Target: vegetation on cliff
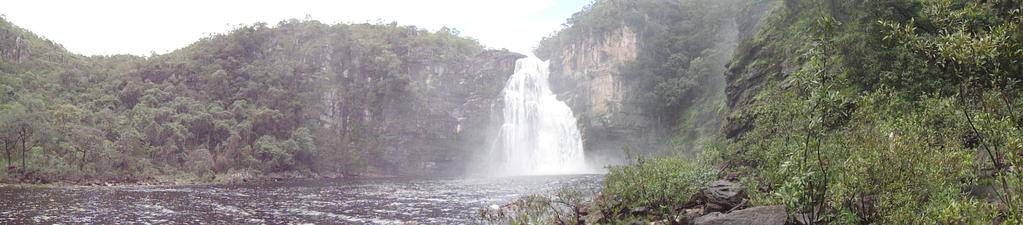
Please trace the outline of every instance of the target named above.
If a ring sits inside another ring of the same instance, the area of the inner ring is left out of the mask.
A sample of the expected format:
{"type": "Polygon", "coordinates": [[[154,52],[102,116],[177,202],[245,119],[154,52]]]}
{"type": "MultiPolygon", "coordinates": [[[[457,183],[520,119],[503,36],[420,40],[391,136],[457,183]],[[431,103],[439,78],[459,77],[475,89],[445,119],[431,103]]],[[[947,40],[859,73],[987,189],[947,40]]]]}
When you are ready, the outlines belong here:
{"type": "Polygon", "coordinates": [[[1023,105],[1016,83],[1023,78],[1020,62],[1023,57],[1020,3],[1011,1],[907,1],[878,2],[786,1],[764,30],[746,44],[764,46],[759,51],[770,51],[774,58],[758,58],[739,69],[769,77],[766,85],[747,108],[734,116],[748,120],[749,128],[723,149],[729,171],[741,174],[758,204],[785,204],[792,212],[803,213],[818,223],[927,224],[1021,222],[1019,195],[1023,190],[1019,168],[1023,166],[1020,119],[1015,110],[1023,105]],[[764,65],[784,65],[783,59],[793,62],[794,70],[789,74],[760,70],[764,65]]]}
{"type": "MultiPolygon", "coordinates": [[[[636,57],[617,68],[619,74],[614,88],[630,94],[623,96],[626,107],[639,107],[646,118],[652,118],[651,126],[662,126],[669,130],[667,138],[671,140],[668,149],[633,149],[640,152],[675,153],[698,148],[702,138],[717,135],[720,121],[719,116],[724,104],[724,79],[720,75],[723,71],[734,44],[734,17],[739,10],[735,5],[745,4],[738,0],[597,0],[567,20],[565,28],[540,42],[535,52],[538,57],[549,58],[574,49],[595,47],[586,45],[587,41],[607,39],[609,34],[623,30],[636,32],[636,57]]],[[[610,61],[606,52],[597,62],[610,61]]],[[[580,67],[593,65],[574,65],[580,67]]],[[[588,56],[573,56],[584,58],[588,56]]]]}
{"type": "MultiPolygon", "coordinates": [[[[167,54],[144,57],[126,55],[85,57],[67,52],[60,45],[39,37],[4,20],[0,21],[0,141],[3,153],[0,165],[11,179],[26,182],[44,182],[48,180],[111,179],[128,181],[156,177],[178,177],[205,181],[226,173],[266,174],[271,173],[361,173],[372,167],[385,174],[420,169],[429,161],[446,160],[451,153],[396,147],[392,139],[400,138],[412,143],[405,130],[433,128],[429,125],[410,124],[441,113],[429,106],[444,104],[434,99],[474,90],[437,88],[439,82],[473,82],[465,65],[475,65],[474,57],[517,58],[518,54],[489,52],[474,40],[459,36],[456,31],[448,29],[430,32],[414,27],[391,24],[324,24],[314,21],[288,20],[273,26],[262,24],[240,27],[228,33],[206,37],[189,46],[167,54]]],[[[512,61],[500,61],[510,67],[512,61]]]]}
{"type": "MultiPolygon", "coordinates": [[[[679,219],[697,190],[713,179],[730,179],[742,183],[752,205],[785,205],[793,224],[1023,224],[1023,123],[1019,81],[1023,80],[1023,7],[1018,1],[914,0],[878,1],[838,1],[786,0],[780,1],[750,1],[750,6],[764,2],[776,3],[760,27],[742,23],[738,26],[762,28],[741,42],[725,75],[729,81],[727,125],[716,141],[707,142],[701,160],[687,155],[640,161],[632,165],[612,168],[607,178],[604,192],[594,200],[592,213],[604,215],[593,222],[623,223],[635,220],[659,221],[679,219]]],[[[588,10],[576,15],[562,34],[593,35],[606,25],[601,19],[624,21],[606,12],[643,15],[667,7],[629,7],[614,1],[597,1],[588,10]]],[[[661,99],[686,90],[683,86],[651,91],[661,99]]],[[[642,68],[687,68],[665,61],[645,61],[664,64],[642,68]]],[[[691,34],[671,33],[657,39],[684,39],[691,34]]],[[[654,1],[632,1],[628,4],[647,4],[654,1]]],[[[560,36],[549,43],[571,40],[560,36]]],[[[652,70],[660,76],[673,73],[652,70]]]]}

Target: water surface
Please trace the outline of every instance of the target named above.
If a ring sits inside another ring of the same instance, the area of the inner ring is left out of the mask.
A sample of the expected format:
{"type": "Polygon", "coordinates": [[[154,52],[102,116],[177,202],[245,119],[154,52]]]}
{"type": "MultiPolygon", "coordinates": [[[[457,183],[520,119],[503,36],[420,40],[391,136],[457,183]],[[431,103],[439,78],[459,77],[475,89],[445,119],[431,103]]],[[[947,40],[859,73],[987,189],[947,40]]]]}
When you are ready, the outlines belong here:
{"type": "Polygon", "coordinates": [[[253,224],[307,223],[330,224],[387,224],[411,222],[427,224],[473,224],[479,209],[494,204],[504,204],[524,195],[549,193],[566,186],[581,188],[592,191],[597,189],[603,177],[599,175],[561,176],[460,179],[353,179],[255,183],[236,185],[149,187],[76,187],[54,188],[0,188],[0,224],[53,223],[87,223],[110,224],[135,223],[152,224],[156,223],[253,224]]]}

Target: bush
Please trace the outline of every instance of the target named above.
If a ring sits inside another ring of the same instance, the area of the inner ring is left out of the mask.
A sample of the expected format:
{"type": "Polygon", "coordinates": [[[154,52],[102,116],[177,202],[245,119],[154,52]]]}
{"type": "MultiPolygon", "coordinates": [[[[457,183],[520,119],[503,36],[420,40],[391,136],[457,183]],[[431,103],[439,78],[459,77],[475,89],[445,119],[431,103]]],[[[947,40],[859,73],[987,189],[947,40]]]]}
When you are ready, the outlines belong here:
{"type": "Polygon", "coordinates": [[[200,178],[212,177],[213,173],[212,167],[213,163],[213,159],[208,150],[204,149],[198,149],[190,151],[188,155],[188,159],[186,162],[186,169],[192,174],[200,178]]]}
{"type": "MultiPolygon", "coordinates": [[[[815,201],[823,201],[828,209],[820,217],[841,224],[867,222],[878,222],[884,224],[939,224],[982,221],[993,218],[990,206],[962,191],[977,186],[981,158],[976,149],[964,147],[962,141],[967,132],[952,108],[954,101],[946,98],[929,99],[919,102],[904,102],[883,91],[868,95],[857,101],[861,107],[851,112],[851,120],[844,126],[822,133],[807,146],[804,132],[777,132],[775,128],[799,130],[809,122],[798,118],[785,120],[768,116],[760,118],[755,124],[766,129],[755,129],[735,146],[746,146],[746,151],[741,151],[731,160],[752,162],[753,182],[768,192],[753,194],[754,202],[761,204],[783,204],[797,212],[806,212],[815,201]],[[811,195],[815,184],[826,184],[823,197],[815,199],[811,195]],[[808,149],[820,148],[821,156],[803,154],[808,149]],[[826,171],[814,168],[822,162],[826,171]],[[784,121],[788,124],[774,123],[769,121],[784,121]]],[[[775,97],[779,101],[799,101],[784,97],[775,97]]],[[[768,115],[795,115],[791,113],[775,112],[768,115]]],[[[781,108],[765,107],[775,111],[781,108]]]]}
{"type": "Polygon", "coordinates": [[[486,208],[480,210],[479,219],[478,224],[566,224],[571,225],[582,224],[584,215],[581,212],[583,208],[588,208],[589,200],[586,196],[593,196],[590,194],[584,193],[574,187],[563,187],[551,194],[532,195],[521,198],[511,203],[495,208],[486,208]]]}
{"type": "MultiPolygon", "coordinates": [[[[1011,85],[1020,68],[1003,62],[1018,62],[1019,38],[1002,31],[1017,28],[1011,20],[1020,13],[999,13],[1007,5],[992,3],[951,3],[956,1],[915,1],[916,7],[904,8],[852,3],[841,5],[826,2],[791,1],[804,4],[787,4],[788,11],[760,34],[775,37],[756,41],[785,46],[793,57],[776,60],[800,62],[797,70],[768,82],[743,117],[752,119],[751,128],[729,145],[725,157],[731,164],[740,165],[735,171],[747,173],[754,204],[785,204],[791,212],[808,214],[826,224],[990,224],[1003,219],[1010,224],[1018,220],[1022,203],[1015,197],[1023,190],[1017,181],[1021,176],[1011,168],[1018,168],[1020,125],[1015,109],[1023,105],[1017,96],[1021,89],[1011,85]],[[809,31],[805,36],[779,36],[776,26],[809,31]],[[974,27],[965,22],[989,21],[993,23],[974,27]],[[907,17],[894,16],[885,10],[904,10],[895,14],[907,17]]],[[[897,6],[911,1],[894,1],[886,4],[897,6]]]]}
{"type": "Polygon", "coordinates": [[[277,172],[289,170],[295,165],[293,158],[293,153],[289,151],[294,143],[287,141],[281,141],[271,136],[263,136],[256,141],[255,145],[255,155],[257,159],[261,161],[262,170],[265,172],[277,172]]]}
{"type": "Polygon", "coordinates": [[[597,202],[600,211],[611,216],[608,220],[613,223],[620,220],[624,220],[630,210],[642,207],[661,215],[669,215],[686,203],[707,183],[715,178],[715,166],[711,166],[681,155],[680,156],[666,157],[647,160],[640,158],[632,165],[612,167],[606,177],[604,193],[597,202]]]}
{"type": "Polygon", "coordinates": [[[7,169],[8,167],[7,160],[0,160],[0,181],[5,181],[7,178],[7,173],[8,173],[7,169]]]}

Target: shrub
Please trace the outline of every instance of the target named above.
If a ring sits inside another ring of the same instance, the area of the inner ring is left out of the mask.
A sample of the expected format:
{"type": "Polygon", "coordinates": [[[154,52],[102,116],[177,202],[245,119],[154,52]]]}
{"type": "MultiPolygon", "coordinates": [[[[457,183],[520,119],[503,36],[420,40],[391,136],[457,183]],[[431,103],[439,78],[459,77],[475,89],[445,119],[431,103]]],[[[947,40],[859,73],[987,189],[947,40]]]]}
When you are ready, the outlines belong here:
{"type": "Polygon", "coordinates": [[[588,208],[590,203],[587,196],[592,196],[592,194],[583,192],[573,187],[566,187],[559,188],[556,192],[549,194],[532,195],[518,199],[511,203],[495,208],[485,208],[480,210],[479,219],[477,223],[482,224],[566,224],[571,225],[582,224],[584,215],[581,212],[583,208],[588,208]]]}
{"type": "Polygon", "coordinates": [[[611,167],[606,177],[604,193],[598,201],[598,208],[605,214],[611,215],[610,222],[625,219],[617,216],[625,216],[630,210],[642,207],[661,215],[667,215],[673,213],[677,208],[690,201],[692,196],[701,188],[715,177],[714,166],[709,166],[687,157],[679,155],[648,160],[640,158],[634,165],[611,167]]]}

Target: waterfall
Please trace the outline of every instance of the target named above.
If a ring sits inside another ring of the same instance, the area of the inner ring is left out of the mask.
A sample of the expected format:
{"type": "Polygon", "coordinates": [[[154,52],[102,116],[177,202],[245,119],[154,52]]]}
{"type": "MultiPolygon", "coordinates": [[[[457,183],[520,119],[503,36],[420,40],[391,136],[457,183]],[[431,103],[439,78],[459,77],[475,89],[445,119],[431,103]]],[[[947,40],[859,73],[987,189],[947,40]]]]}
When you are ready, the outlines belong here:
{"type": "Polygon", "coordinates": [[[566,103],[558,100],[549,87],[549,63],[534,57],[530,57],[517,60],[514,74],[510,77],[503,91],[504,98],[503,121],[490,153],[496,162],[497,173],[501,175],[545,175],[583,173],[586,167],[581,137],[577,124],[577,120],[566,103]]]}

